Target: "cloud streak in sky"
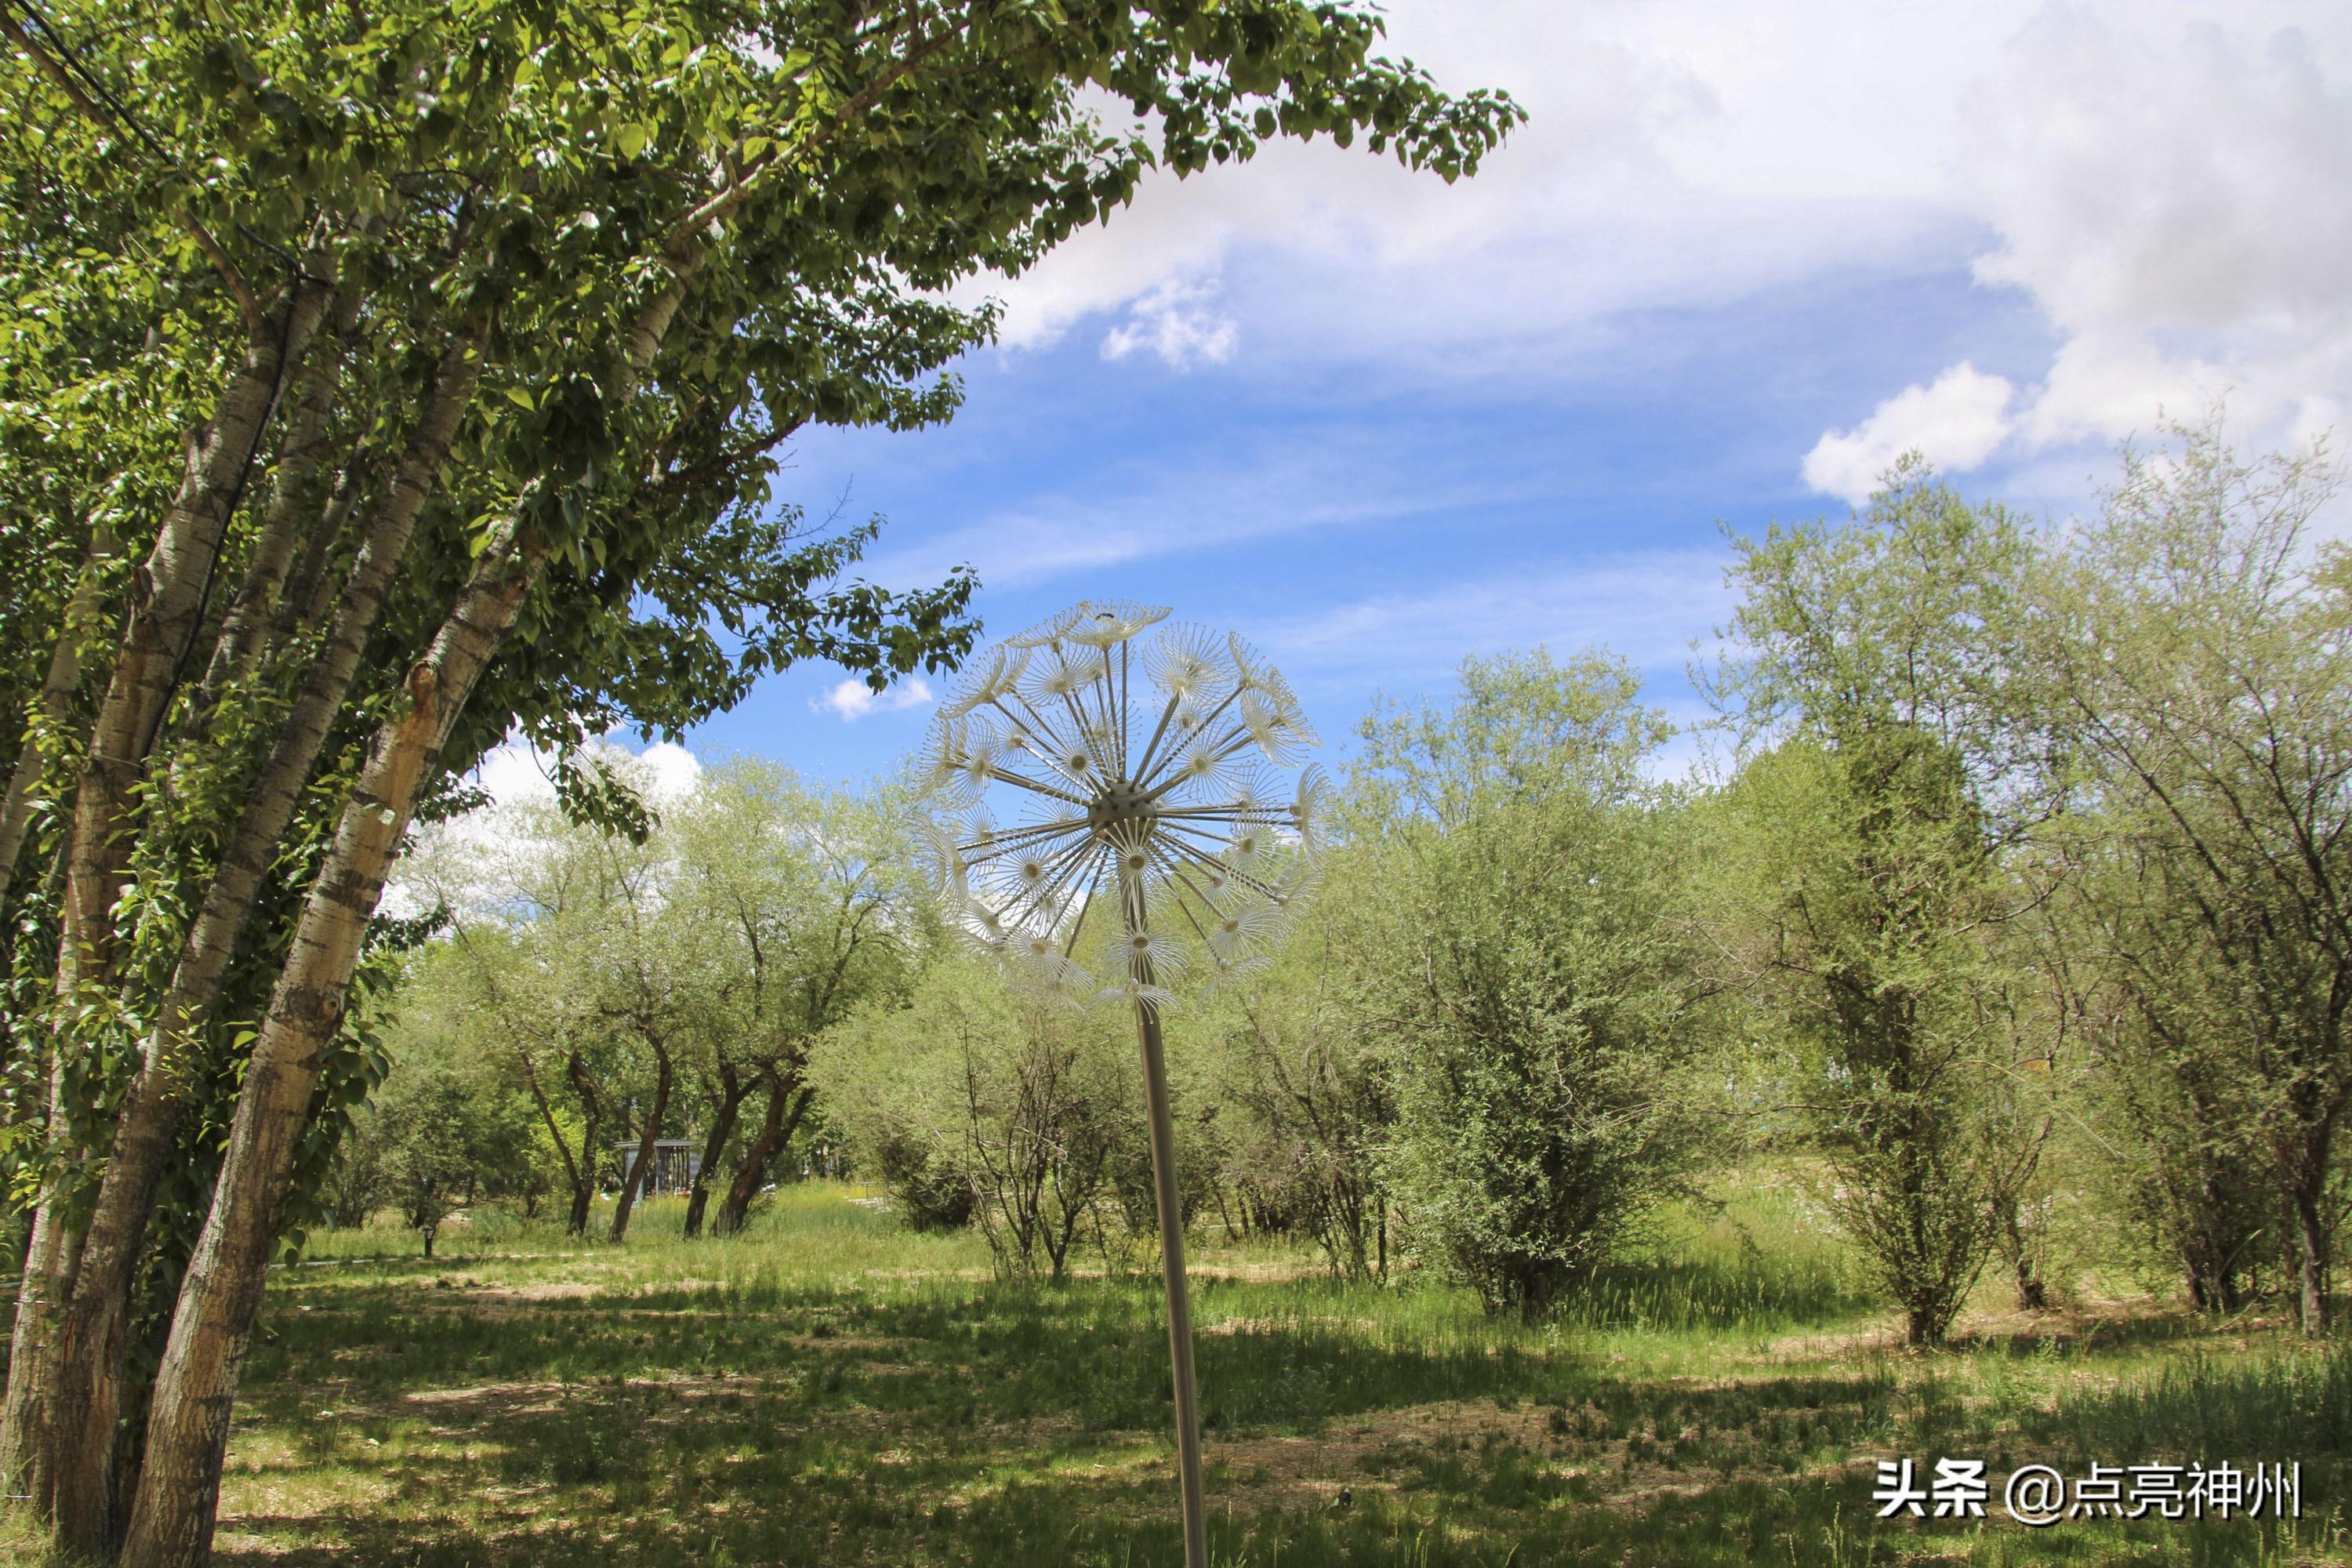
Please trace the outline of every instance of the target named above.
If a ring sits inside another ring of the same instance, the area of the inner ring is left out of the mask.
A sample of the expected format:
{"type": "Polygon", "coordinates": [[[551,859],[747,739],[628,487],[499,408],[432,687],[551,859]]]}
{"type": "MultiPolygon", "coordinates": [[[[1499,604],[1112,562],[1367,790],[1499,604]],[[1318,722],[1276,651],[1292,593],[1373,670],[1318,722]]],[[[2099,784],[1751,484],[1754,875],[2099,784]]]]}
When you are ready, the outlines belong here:
{"type": "Polygon", "coordinates": [[[2318,430],[2352,397],[2352,12],[2296,0],[1992,0],[1965,7],[1895,7],[1864,0],[1761,8],[1736,0],[1664,0],[1567,7],[1536,0],[1401,0],[1390,8],[1390,43],[1453,87],[1507,86],[1533,114],[1475,178],[1450,188],[1358,152],[1281,142],[1213,179],[1150,179],[1136,203],[1020,279],[998,284],[1013,349],[1050,344],[1080,321],[1112,313],[1103,353],[1173,364],[1328,363],[1395,378],[1547,376],[1561,350],[1614,315],[1654,308],[1708,308],[1836,270],[1967,267],[1983,287],[2021,294],[2054,334],[2047,363],[1986,369],[1980,353],[1867,392],[1818,445],[1786,458],[1822,491],[1852,499],[1888,442],[1916,426],[1954,471],[2107,444],[2222,396],[2257,444],[2318,430]]]}
{"type": "Polygon", "coordinates": [[[1505,574],[1442,584],[1423,590],[1370,595],[1264,628],[1265,643],[1287,672],[1314,675],[1371,670],[1391,684],[1421,688],[1464,658],[1542,645],[1561,655],[1590,646],[1603,647],[1643,670],[1680,672],[1697,645],[1711,647],[1715,627],[1728,617],[1734,601],[1723,580],[1728,555],[1710,550],[1630,552],[1577,563],[1534,563],[1505,574]]]}

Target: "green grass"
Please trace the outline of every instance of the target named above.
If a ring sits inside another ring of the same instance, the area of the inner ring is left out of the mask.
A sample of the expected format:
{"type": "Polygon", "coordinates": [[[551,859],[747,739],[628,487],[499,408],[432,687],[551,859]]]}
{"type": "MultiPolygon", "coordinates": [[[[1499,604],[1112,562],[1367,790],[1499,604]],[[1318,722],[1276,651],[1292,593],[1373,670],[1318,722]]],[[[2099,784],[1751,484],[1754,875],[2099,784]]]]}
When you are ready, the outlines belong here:
{"type": "MultiPolygon", "coordinates": [[[[1306,1255],[1264,1245],[1201,1248],[1195,1295],[1218,1562],[1257,1568],[1582,1564],[2352,1563],[2341,1497],[2352,1426],[2352,1356],[2243,1322],[2224,1331],[2137,1301],[2022,1318],[1980,1310],[1954,1352],[1906,1354],[1843,1252],[1784,1187],[1735,1183],[1725,1207],[1666,1215],[1646,1257],[1612,1272],[1554,1323],[1487,1321],[1462,1293],[1417,1279],[1385,1290],[1331,1283],[1306,1255]],[[2077,1474],[2091,1460],[2302,1458],[2306,1517],[2296,1524],[2087,1521],[2030,1531],[1999,1514],[1979,1524],[1874,1518],[1875,1459],[1984,1457],[1997,1474],[2032,1459],[2077,1474]]],[[[225,1563],[418,1568],[784,1563],[1174,1565],[1165,1347],[1156,1278],[1097,1273],[1058,1289],[997,1283],[974,1237],[912,1237],[836,1186],[788,1188],[741,1238],[681,1242],[674,1205],[649,1205],[624,1247],[565,1240],[553,1227],[490,1215],[446,1230],[433,1262],[396,1228],[328,1234],[274,1279],[246,1377],[224,1486],[218,1559],[225,1563]]],[[[38,1561],[22,1520],[0,1523],[0,1554],[38,1561]]]]}

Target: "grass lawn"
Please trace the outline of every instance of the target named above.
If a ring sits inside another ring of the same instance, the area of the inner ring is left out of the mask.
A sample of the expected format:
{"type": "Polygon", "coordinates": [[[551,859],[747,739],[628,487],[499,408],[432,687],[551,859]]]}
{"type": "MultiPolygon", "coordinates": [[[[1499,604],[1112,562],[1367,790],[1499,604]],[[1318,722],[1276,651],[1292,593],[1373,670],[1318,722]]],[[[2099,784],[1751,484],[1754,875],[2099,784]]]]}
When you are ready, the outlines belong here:
{"type": "MultiPolygon", "coordinates": [[[[1801,1201],[1786,1188],[1741,1183],[1720,1212],[1673,1219],[1653,1265],[1612,1279],[1569,1320],[1538,1327],[1486,1321],[1461,1293],[1417,1279],[1386,1290],[1330,1284],[1304,1253],[1202,1246],[1196,1285],[1215,1553],[1220,1563],[1440,1565],[2351,1563],[2352,1353],[2305,1347],[2259,1315],[2216,1326],[2137,1299],[2008,1314],[1989,1286],[1952,1351],[1913,1356],[1801,1201]],[[2001,1512],[2000,1479],[2019,1464],[2303,1461],[2301,1521],[2085,1520],[2030,1531],[2001,1512]],[[1875,1460],[1982,1458],[1994,1479],[1990,1517],[1969,1521],[1874,1518],[1875,1460]]],[[[1157,1277],[1087,1277],[1059,1289],[996,1283],[977,1237],[913,1237],[835,1185],[787,1189],[739,1240],[678,1242],[675,1207],[652,1204],[619,1249],[490,1215],[445,1231],[436,1261],[397,1228],[330,1234],[275,1279],[246,1375],[224,1483],[217,1560],[226,1564],[428,1568],[701,1564],[1171,1564],[1180,1563],[1157,1277]]],[[[22,1519],[0,1522],[0,1558],[40,1562],[22,1519]]]]}

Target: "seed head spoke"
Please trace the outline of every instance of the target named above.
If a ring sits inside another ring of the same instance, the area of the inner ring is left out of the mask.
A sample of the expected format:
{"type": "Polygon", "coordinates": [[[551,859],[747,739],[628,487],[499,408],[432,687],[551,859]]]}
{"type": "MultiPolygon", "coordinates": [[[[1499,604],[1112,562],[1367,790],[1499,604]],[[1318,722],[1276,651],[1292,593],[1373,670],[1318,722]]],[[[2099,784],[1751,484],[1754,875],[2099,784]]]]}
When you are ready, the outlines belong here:
{"type": "Polygon", "coordinates": [[[1316,817],[1325,786],[1315,770],[1294,779],[1287,763],[1315,741],[1286,683],[1242,639],[1188,625],[1156,626],[1167,612],[1150,606],[1087,602],[999,645],[975,664],[935,720],[927,753],[933,792],[969,814],[961,833],[928,818],[919,843],[935,888],[957,902],[956,921],[986,948],[1019,956],[1056,990],[1094,984],[1076,962],[1082,941],[1105,950],[1110,995],[1149,1010],[1174,1000],[1170,988],[1203,971],[1218,984],[1255,972],[1296,895],[1310,884],[1322,846],[1316,817]],[[1061,804],[1024,824],[998,830],[984,815],[985,798],[1001,784],[1061,804]],[[1152,700],[1138,690],[1138,676],[1159,696],[1149,736],[1138,732],[1152,700]],[[1118,914],[1096,921],[1091,912],[1100,894],[1116,896],[1118,914]],[[1027,771],[1006,767],[1024,752],[1041,762],[1027,771]]]}

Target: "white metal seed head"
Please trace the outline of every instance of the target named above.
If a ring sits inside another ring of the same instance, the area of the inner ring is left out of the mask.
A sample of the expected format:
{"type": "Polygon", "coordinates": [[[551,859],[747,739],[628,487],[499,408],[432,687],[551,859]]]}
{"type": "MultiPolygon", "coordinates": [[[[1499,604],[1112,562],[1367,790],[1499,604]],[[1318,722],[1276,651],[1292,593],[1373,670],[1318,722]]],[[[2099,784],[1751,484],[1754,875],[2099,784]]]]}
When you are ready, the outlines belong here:
{"type": "Polygon", "coordinates": [[[1231,770],[1221,752],[1205,739],[1197,739],[1185,747],[1175,766],[1175,772],[1182,782],[1180,787],[1192,798],[1204,801],[1213,796],[1222,799],[1231,795],[1227,781],[1231,770]]]}
{"type": "Polygon", "coordinates": [[[971,667],[958,683],[950,697],[940,704],[938,711],[951,718],[960,718],[990,700],[1013,653],[1001,645],[992,649],[971,667]]]}
{"type": "Polygon", "coordinates": [[[1056,707],[1074,699],[1104,679],[1108,668],[1098,648],[1054,645],[1029,661],[1022,687],[1023,695],[1034,703],[1056,707]]]}
{"type": "Polygon", "coordinates": [[[1295,857],[1274,890],[1273,901],[1277,907],[1287,910],[1308,898],[1320,888],[1327,874],[1327,864],[1322,857],[1295,857]]]}
{"type": "Polygon", "coordinates": [[[1265,814],[1274,802],[1286,798],[1289,793],[1288,784],[1281,777],[1253,760],[1236,759],[1230,770],[1230,783],[1225,795],[1236,811],[1244,814],[1265,814]]]}
{"type": "Polygon", "coordinates": [[[1162,930],[1129,928],[1121,931],[1112,944],[1114,961],[1105,965],[1114,973],[1125,973],[1151,983],[1165,984],[1174,979],[1188,966],[1186,951],[1173,933],[1162,930]]]}
{"type": "Polygon", "coordinates": [[[1241,639],[1181,625],[1155,627],[1162,609],[1095,601],[1050,618],[983,656],[934,724],[925,758],[932,795],[952,805],[1026,795],[1030,807],[1019,826],[1000,832],[983,822],[917,836],[926,878],[955,904],[957,922],[980,944],[1021,961],[1024,974],[1064,989],[1095,984],[1069,957],[1082,941],[1101,951],[1107,974],[1124,977],[1104,993],[1140,1005],[1167,1004],[1175,978],[1209,968],[1223,978],[1251,972],[1314,877],[1321,783],[1270,774],[1312,741],[1289,687],[1241,639]],[[1240,747],[1265,763],[1240,759],[1240,747]]]}
{"type": "Polygon", "coordinates": [[[1266,760],[1279,764],[1294,761],[1302,744],[1293,717],[1272,694],[1258,687],[1244,692],[1235,705],[1251,738],[1266,760]]]}
{"type": "Polygon", "coordinates": [[[1003,646],[1009,649],[1032,649],[1046,646],[1060,639],[1086,611],[1087,607],[1083,602],[1051,616],[1024,631],[1004,639],[1003,646]]]}
{"type": "Polygon", "coordinates": [[[968,900],[965,910],[966,934],[988,951],[1003,951],[1008,940],[1008,927],[997,910],[983,900],[974,898],[968,900]]]}
{"type": "Polygon", "coordinates": [[[995,775],[995,742],[993,736],[977,736],[969,739],[957,768],[965,792],[976,800],[995,775]]]}
{"type": "Polygon", "coordinates": [[[958,847],[954,833],[929,816],[919,816],[913,821],[911,834],[916,868],[932,892],[952,902],[961,902],[968,894],[966,879],[970,865],[958,847]]]}
{"type": "Polygon", "coordinates": [[[1204,990],[1213,994],[1244,986],[1271,969],[1273,960],[1265,954],[1254,954],[1232,960],[1217,962],[1208,975],[1204,990]]]}
{"type": "Polygon", "coordinates": [[[1299,775],[1291,811],[1293,823],[1306,835],[1321,820],[1329,802],[1331,788],[1328,775],[1319,764],[1309,764],[1299,775]]]}
{"type": "Polygon", "coordinates": [[[1098,994],[1101,1000],[1124,1002],[1138,1005],[1148,1005],[1156,1009],[1167,1006],[1173,1001],[1173,995],[1168,989],[1130,978],[1104,988],[1098,994]]]}
{"type": "Polygon", "coordinates": [[[1234,826],[1224,854],[1224,862],[1235,871],[1246,873],[1255,869],[1265,859],[1272,846],[1273,830],[1265,825],[1244,823],[1234,826]]]}
{"type": "Polygon", "coordinates": [[[1077,615],[1063,636],[1069,641],[1098,648],[1108,648],[1127,641],[1170,614],[1169,608],[1140,605],[1124,601],[1102,602],[1088,601],[1079,605],[1077,615]]]}
{"type": "Polygon", "coordinates": [[[1221,965],[1238,963],[1272,937],[1280,922],[1264,905],[1237,905],[1221,912],[1214,924],[1208,929],[1206,940],[1213,955],[1221,965]]]}
{"type": "Polygon", "coordinates": [[[1255,647],[1236,634],[1227,634],[1228,655],[1234,668],[1236,687],[1245,691],[1261,688],[1273,673],[1272,668],[1262,657],[1255,647]]]}
{"type": "Polygon", "coordinates": [[[1222,638],[1200,626],[1178,623],[1162,628],[1146,647],[1142,657],[1146,676],[1166,697],[1184,705],[1222,691],[1234,680],[1234,670],[1230,655],[1222,638]]]}

